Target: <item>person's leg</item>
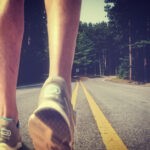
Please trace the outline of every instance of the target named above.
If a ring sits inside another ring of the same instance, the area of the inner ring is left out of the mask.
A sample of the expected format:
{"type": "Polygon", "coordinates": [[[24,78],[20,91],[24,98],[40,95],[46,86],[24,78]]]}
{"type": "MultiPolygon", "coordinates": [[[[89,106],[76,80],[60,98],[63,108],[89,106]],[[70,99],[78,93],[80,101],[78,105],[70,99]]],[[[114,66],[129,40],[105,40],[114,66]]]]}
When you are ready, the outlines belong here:
{"type": "Polygon", "coordinates": [[[0,3],[0,117],[9,118],[11,118],[18,122],[18,113],[16,103],[16,85],[17,81],[20,52],[22,41],[24,26],[24,8],[23,10],[24,4],[24,0],[1,0],[0,3]]]}
{"type": "Polygon", "coordinates": [[[49,77],[44,84],[41,91],[39,98],[39,103],[38,107],[29,118],[29,132],[33,142],[35,149],[41,149],[48,150],[52,149],[63,150],[72,150],[73,145],[74,129],[74,125],[73,110],[71,104],[71,74],[74,55],[76,43],[76,39],[78,31],[79,18],[80,12],[81,0],[45,0],[45,4],[47,15],[48,25],[47,23],[48,29],[49,44],[50,58],[50,66],[49,77]]]}
{"type": "Polygon", "coordinates": [[[69,91],[70,95],[71,93],[71,77],[72,67],[75,49],[76,43],[76,39],[78,31],[79,17],[80,14],[81,0],[45,0],[45,5],[47,14],[47,18],[48,24],[47,23],[48,29],[49,45],[50,63],[50,67],[49,76],[51,77],[56,76],[60,76],[64,78],[67,83],[67,84],[69,91]]]}

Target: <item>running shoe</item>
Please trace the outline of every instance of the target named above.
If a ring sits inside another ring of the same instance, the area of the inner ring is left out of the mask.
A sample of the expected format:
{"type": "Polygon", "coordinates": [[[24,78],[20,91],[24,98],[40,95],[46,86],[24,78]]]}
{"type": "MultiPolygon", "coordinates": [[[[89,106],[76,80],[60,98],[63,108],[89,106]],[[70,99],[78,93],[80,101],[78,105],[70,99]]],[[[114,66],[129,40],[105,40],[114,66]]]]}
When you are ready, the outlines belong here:
{"type": "Polygon", "coordinates": [[[42,88],[40,94],[38,107],[29,118],[29,132],[35,149],[38,150],[72,150],[73,148],[74,127],[74,122],[73,111],[71,103],[71,99],[68,93],[67,94],[67,89],[66,84],[63,78],[59,77],[54,77],[56,78],[47,79],[42,88]]]}
{"type": "Polygon", "coordinates": [[[21,137],[19,133],[19,124],[18,122],[16,126],[16,122],[12,119],[0,119],[0,150],[17,150],[22,147],[21,137]]]}

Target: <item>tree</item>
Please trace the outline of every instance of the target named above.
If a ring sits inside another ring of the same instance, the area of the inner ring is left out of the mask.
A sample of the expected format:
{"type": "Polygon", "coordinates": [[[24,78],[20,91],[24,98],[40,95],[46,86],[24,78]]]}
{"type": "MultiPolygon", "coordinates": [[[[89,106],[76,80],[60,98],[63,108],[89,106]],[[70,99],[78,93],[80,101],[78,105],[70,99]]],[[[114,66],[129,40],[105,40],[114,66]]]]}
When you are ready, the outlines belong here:
{"type": "MultiPolygon", "coordinates": [[[[118,37],[116,36],[115,38],[114,34],[116,35],[110,28],[112,27],[107,24],[108,23],[103,22],[95,24],[88,23],[90,24],[80,22],[78,38],[77,39],[77,44],[75,58],[74,64],[74,68],[80,68],[80,74],[82,69],[82,68],[86,68],[86,72],[89,74],[102,75],[110,75],[115,74],[118,66],[119,60],[118,54],[117,47],[119,36],[118,37]]],[[[75,74],[75,69],[73,69],[73,73],[75,74]]]]}
{"type": "Polygon", "coordinates": [[[87,75],[87,72],[90,67],[91,65],[92,67],[94,63],[95,65],[95,58],[94,60],[95,54],[94,52],[93,54],[94,45],[92,41],[88,38],[85,32],[82,32],[78,34],[77,43],[76,51],[75,56],[74,65],[75,69],[78,68],[79,68],[81,73],[85,75],[87,75]]]}
{"type": "MultiPolygon", "coordinates": [[[[121,45],[125,48],[121,49],[120,48],[120,52],[127,56],[128,55],[130,59],[129,60],[130,64],[128,68],[130,68],[130,79],[132,79],[136,80],[140,78],[140,80],[144,80],[144,75],[142,78],[141,75],[142,75],[139,71],[139,68],[141,68],[140,70],[143,70],[144,62],[143,60],[147,58],[145,54],[149,53],[148,50],[139,48],[133,48],[132,45],[134,45],[138,42],[142,41],[146,41],[148,42],[150,38],[149,35],[150,35],[149,30],[150,15],[149,11],[148,0],[139,1],[133,0],[132,1],[128,0],[105,0],[105,2],[109,4],[114,3],[112,4],[107,6],[106,9],[108,13],[109,21],[110,19],[109,24],[111,24],[115,31],[115,29],[123,35],[122,40],[121,38],[122,43],[121,45]],[[140,54],[143,57],[139,57],[138,52],[140,54]],[[128,54],[123,52],[124,51],[128,51],[128,54]],[[126,49],[129,47],[129,50],[126,49]],[[139,62],[141,63],[137,63],[137,61],[139,62]]],[[[150,77],[148,71],[150,69],[148,69],[150,65],[147,62],[147,75],[145,75],[150,77]]],[[[123,55],[122,58],[124,57],[123,55]]]]}
{"type": "Polygon", "coordinates": [[[25,84],[37,82],[41,82],[44,78],[44,74],[48,73],[48,45],[47,36],[46,19],[46,15],[45,11],[44,2],[41,0],[37,0],[36,4],[34,1],[26,0],[25,3],[25,28],[23,41],[22,46],[21,60],[20,67],[18,84],[25,84]]]}

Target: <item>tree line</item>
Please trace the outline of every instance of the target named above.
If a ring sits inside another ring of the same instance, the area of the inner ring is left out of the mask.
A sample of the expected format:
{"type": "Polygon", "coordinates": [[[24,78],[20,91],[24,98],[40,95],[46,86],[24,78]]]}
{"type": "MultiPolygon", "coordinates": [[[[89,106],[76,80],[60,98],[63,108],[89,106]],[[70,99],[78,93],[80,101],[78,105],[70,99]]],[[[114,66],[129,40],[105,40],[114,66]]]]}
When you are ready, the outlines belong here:
{"type": "Polygon", "coordinates": [[[141,82],[149,82],[150,80],[150,24],[149,1],[147,0],[140,1],[132,0],[105,0],[105,1],[108,5],[106,6],[106,10],[108,13],[109,20],[109,24],[111,27],[116,33],[115,33],[114,37],[120,36],[118,45],[121,45],[118,49],[122,56],[120,58],[121,60],[119,68],[120,68],[119,74],[125,78],[127,78],[130,80],[135,80],[141,82]]]}
{"type": "Polygon", "coordinates": [[[73,70],[73,74],[80,75],[114,75],[118,72],[119,60],[120,57],[115,46],[116,46],[116,43],[114,43],[114,34],[110,28],[109,24],[105,22],[97,23],[98,24],[87,23],[89,24],[80,22],[78,35],[77,42],[75,57],[73,70]]]}
{"type": "Polygon", "coordinates": [[[76,52],[74,66],[73,74],[82,74],[86,75],[89,74],[94,75],[92,74],[98,75],[96,74],[103,75],[117,75],[122,78],[142,82],[150,82],[150,16],[149,9],[148,0],[139,1],[133,0],[132,1],[128,0],[104,0],[107,4],[105,8],[107,12],[109,20],[109,23],[103,22],[95,24],[88,23],[90,24],[80,22],[79,34],[78,36],[76,52]]]}
{"type": "MultiPolygon", "coordinates": [[[[141,82],[150,82],[150,15],[149,11],[148,0],[139,1],[133,0],[132,1],[126,0],[104,0],[107,4],[105,8],[108,14],[109,22],[101,22],[96,24],[80,22],[79,27],[79,31],[77,39],[76,51],[75,56],[73,67],[72,76],[80,75],[91,76],[114,75],[118,75],[119,77],[131,80],[135,80],[141,82]]],[[[48,55],[48,49],[47,30],[46,25],[47,23],[43,0],[37,0],[36,3],[29,0],[25,0],[25,29],[23,42],[22,46],[22,50],[20,67],[18,84],[24,84],[43,81],[47,77],[49,60],[48,55]]]]}

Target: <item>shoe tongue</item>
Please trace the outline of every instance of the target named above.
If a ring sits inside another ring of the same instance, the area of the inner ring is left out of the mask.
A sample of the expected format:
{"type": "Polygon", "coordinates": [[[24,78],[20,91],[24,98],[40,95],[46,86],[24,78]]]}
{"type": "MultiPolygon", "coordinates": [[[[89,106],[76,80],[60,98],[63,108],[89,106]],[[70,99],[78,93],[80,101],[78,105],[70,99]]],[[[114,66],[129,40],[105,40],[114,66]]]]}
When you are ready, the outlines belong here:
{"type": "Polygon", "coordinates": [[[51,77],[46,80],[46,83],[53,83],[59,85],[60,87],[64,87],[65,85],[65,80],[61,77],[57,76],[55,77],[51,77]]]}

